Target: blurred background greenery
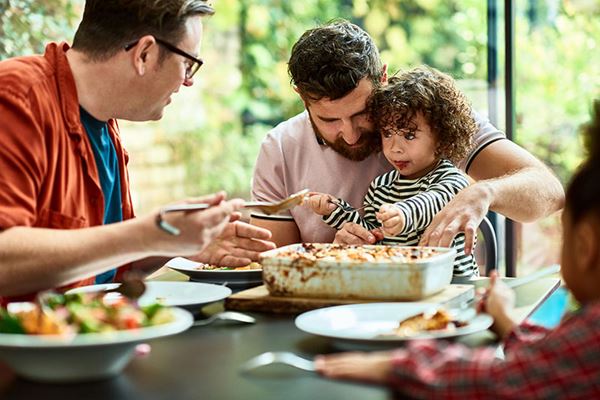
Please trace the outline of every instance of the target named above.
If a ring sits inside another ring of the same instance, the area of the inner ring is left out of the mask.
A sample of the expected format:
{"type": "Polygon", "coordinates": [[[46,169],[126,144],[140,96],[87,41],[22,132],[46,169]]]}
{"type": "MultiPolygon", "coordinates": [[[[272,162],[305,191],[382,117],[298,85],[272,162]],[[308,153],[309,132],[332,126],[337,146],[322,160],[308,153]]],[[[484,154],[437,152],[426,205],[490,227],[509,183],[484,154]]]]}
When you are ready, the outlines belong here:
{"type": "MultiPolygon", "coordinates": [[[[304,0],[300,2],[280,0],[213,0],[216,14],[207,21],[201,54],[206,63],[192,88],[184,88],[174,99],[160,122],[122,125],[124,140],[131,154],[130,168],[138,212],[143,213],[169,201],[224,189],[234,196],[248,197],[253,167],[262,138],[271,127],[301,111],[302,105],[289,83],[286,64],[292,45],[305,30],[336,17],[346,18],[362,26],[373,36],[391,72],[424,63],[434,66],[454,76],[471,99],[474,107],[486,115],[488,110],[486,1],[480,0],[304,0]]],[[[583,156],[576,126],[588,118],[591,99],[600,96],[600,74],[596,71],[600,61],[600,7],[597,0],[516,0],[515,78],[517,125],[514,140],[541,158],[565,183],[583,156]]],[[[43,52],[44,43],[53,40],[70,40],[82,10],[83,0],[0,0],[0,58],[43,52]]],[[[542,256],[544,264],[556,259],[558,253],[557,218],[552,217],[535,224],[535,229],[522,231],[529,241],[548,243],[546,248],[529,255],[526,247],[521,250],[521,263],[529,263],[542,256]]],[[[504,26],[500,20],[499,38],[504,26]]]]}

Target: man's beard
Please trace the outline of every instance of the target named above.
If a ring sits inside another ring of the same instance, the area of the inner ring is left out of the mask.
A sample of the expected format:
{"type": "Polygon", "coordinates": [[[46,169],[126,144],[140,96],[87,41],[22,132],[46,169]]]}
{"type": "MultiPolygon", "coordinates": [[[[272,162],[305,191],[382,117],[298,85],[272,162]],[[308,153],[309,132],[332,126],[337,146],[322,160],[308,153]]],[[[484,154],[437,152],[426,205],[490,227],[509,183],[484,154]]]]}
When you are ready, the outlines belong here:
{"type": "Polygon", "coordinates": [[[354,161],[362,161],[368,157],[379,148],[378,143],[373,138],[374,132],[362,132],[360,138],[356,144],[352,145],[347,144],[344,139],[340,136],[333,142],[328,141],[321,133],[314,122],[309,112],[309,118],[315,134],[333,150],[345,158],[354,161]]]}

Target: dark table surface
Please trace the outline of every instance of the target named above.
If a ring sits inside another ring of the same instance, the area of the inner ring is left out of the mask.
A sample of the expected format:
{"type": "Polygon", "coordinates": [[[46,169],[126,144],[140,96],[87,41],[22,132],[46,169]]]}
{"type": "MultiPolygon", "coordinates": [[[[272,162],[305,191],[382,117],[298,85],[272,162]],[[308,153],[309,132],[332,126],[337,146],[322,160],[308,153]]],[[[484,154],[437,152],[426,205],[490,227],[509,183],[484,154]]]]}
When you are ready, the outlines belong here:
{"type": "MultiPolygon", "coordinates": [[[[135,357],[121,375],[115,378],[102,381],[74,384],[48,384],[32,382],[16,377],[7,367],[0,363],[0,399],[7,399],[115,399],[338,399],[387,399],[391,394],[384,388],[360,384],[325,380],[313,373],[305,372],[283,366],[268,366],[251,372],[243,373],[239,371],[240,364],[254,356],[266,351],[291,351],[310,358],[317,354],[339,351],[335,342],[305,333],[295,327],[293,317],[262,314],[251,314],[257,318],[257,323],[252,325],[218,322],[205,327],[195,327],[177,335],[151,341],[151,351],[148,355],[135,357]]],[[[517,313],[520,319],[525,317],[544,300],[558,285],[558,279],[546,278],[521,287],[517,292],[517,313]]],[[[489,342],[491,335],[488,331],[461,339],[467,344],[476,345],[489,342]]],[[[208,306],[207,313],[218,311],[222,304],[208,306]]]]}

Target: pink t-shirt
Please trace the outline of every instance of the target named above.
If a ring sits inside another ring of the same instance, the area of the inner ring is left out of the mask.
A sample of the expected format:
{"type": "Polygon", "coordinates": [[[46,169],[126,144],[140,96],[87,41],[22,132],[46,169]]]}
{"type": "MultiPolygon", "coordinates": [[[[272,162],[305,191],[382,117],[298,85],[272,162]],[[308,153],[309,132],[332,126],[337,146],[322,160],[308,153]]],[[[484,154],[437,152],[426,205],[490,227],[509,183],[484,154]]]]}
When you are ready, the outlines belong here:
{"type": "MultiPolygon", "coordinates": [[[[327,146],[318,142],[306,111],[280,124],[268,133],[262,144],[255,168],[252,186],[252,195],[255,200],[266,201],[277,201],[291,194],[306,188],[312,191],[322,192],[344,199],[356,208],[360,207],[372,180],[393,168],[385,158],[382,152],[377,153],[360,162],[348,160],[327,146]]],[[[303,242],[332,242],[336,231],[323,222],[320,215],[316,214],[306,207],[295,207],[286,214],[269,216],[252,213],[253,218],[296,221],[303,242]]],[[[480,128],[474,139],[475,144],[471,153],[457,165],[463,171],[467,168],[473,157],[487,145],[497,140],[505,138],[503,133],[490,124],[488,120],[475,113],[474,114],[480,128]]]]}

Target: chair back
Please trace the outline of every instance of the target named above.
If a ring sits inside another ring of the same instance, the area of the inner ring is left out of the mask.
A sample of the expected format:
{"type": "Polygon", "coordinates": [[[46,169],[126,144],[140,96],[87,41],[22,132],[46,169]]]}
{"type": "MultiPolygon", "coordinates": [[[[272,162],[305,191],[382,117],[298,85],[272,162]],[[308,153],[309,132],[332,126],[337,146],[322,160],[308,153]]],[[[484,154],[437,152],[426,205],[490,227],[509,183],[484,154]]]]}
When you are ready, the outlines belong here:
{"type": "Polygon", "coordinates": [[[496,236],[493,226],[488,218],[484,217],[479,226],[479,230],[482,234],[484,243],[485,251],[485,273],[488,277],[491,271],[497,268],[498,262],[498,248],[496,236]]]}

